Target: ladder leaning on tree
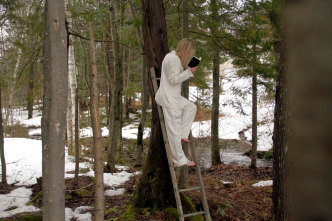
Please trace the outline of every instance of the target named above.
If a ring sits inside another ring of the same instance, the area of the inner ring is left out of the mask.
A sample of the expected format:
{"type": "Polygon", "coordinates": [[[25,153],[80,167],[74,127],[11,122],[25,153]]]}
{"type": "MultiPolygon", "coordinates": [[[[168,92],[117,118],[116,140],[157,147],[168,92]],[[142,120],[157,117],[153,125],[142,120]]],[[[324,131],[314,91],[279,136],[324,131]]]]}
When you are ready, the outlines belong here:
{"type": "MultiPolygon", "coordinates": [[[[191,148],[193,160],[196,164],[195,169],[198,182],[199,186],[183,189],[178,189],[178,186],[176,178],[174,165],[172,156],[168,140],[164,118],[163,112],[161,106],[157,105],[160,122],[164,141],[165,145],[168,162],[172,181],[176,202],[180,221],[184,221],[184,218],[199,215],[205,215],[205,220],[210,221],[211,219],[208,206],[201,174],[199,163],[197,159],[193,145],[189,143],[191,148]],[[201,198],[204,210],[204,211],[197,212],[188,214],[183,214],[182,203],[181,204],[180,192],[193,191],[195,190],[200,190],[201,198]]],[[[153,66],[150,70],[151,78],[153,86],[154,93],[155,95],[158,89],[157,80],[161,80],[156,78],[153,66]]],[[[190,132],[190,138],[192,141],[192,135],[190,132]]]]}

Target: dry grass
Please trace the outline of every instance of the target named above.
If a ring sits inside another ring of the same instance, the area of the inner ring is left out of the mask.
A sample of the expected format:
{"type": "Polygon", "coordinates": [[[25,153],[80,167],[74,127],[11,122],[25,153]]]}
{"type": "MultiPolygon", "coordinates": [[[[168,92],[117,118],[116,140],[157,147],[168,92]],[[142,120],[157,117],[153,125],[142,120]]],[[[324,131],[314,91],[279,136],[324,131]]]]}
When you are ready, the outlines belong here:
{"type": "MultiPolygon", "coordinates": [[[[211,120],[212,112],[212,108],[203,108],[202,106],[198,105],[197,106],[197,111],[195,119],[195,121],[204,121],[211,120]]],[[[219,113],[219,117],[221,117],[224,115],[220,114],[219,113]]]]}

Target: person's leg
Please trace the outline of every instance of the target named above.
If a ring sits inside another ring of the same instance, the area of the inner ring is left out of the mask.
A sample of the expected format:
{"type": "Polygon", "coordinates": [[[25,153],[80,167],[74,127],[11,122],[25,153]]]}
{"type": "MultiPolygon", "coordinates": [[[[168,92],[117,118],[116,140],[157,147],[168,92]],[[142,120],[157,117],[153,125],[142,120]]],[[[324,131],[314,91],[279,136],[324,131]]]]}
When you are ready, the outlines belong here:
{"type": "Polygon", "coordinates": [[[180,133],[181,129],[181,109],[174,109],[170,108],[162,107],[165,120],[166,129],[169,143],[173,159],[175,166],[179,166],[186,165],[190,162],[189,161],[185,155],[182,148],[181,141],[180,133]]]}
{"type": "Polygon", "coordinates": [[[188,137],[193,123],[196,115],[197,109],[196,105],[188,100],[186,100],[185,104],[183,107],[181,118],[181,138],[184,139],[188,140],[188,137]]]}

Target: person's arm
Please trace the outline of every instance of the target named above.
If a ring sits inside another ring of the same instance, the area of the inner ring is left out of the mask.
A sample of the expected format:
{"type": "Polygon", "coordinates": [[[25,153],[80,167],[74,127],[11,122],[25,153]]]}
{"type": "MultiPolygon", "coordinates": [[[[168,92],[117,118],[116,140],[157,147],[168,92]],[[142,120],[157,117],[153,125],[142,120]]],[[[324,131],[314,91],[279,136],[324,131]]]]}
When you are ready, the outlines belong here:
{"type": "Polygon", "coordinates": [[[183,82],[191,77],[193,77],[194,76],[192,72],[189,68],[182,72],[179,71],[181,67],[181,63],[175,58],[170,58],[163,64],[166,65],[162,68],[164,68],[164,73],[165,73],[170,84],[178,84],[183,82]]]}

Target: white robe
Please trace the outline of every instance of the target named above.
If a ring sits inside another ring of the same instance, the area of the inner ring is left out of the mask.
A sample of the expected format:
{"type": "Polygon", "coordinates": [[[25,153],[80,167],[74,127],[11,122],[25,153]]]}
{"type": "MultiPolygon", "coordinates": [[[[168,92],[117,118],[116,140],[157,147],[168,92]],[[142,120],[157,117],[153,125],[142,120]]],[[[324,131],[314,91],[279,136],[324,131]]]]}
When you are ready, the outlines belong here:
{"type": "Polygon", "coordinates": [[[188,136],[197,111],[196,105],[185,98],[181,94],[181,83],[194,75],[188,67],[185,71],[178,56],[177,56],[175,51],[172,51],[166,55],[162,63],[161,79],[159,88],[155,97],[156,102],[162,107],[165,120],[167,134],[175,166],[187,165],[188,160],[183,151],[181,143],[181,138],[188,139],[188,136]]]}

